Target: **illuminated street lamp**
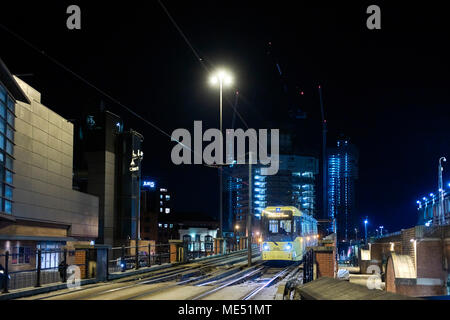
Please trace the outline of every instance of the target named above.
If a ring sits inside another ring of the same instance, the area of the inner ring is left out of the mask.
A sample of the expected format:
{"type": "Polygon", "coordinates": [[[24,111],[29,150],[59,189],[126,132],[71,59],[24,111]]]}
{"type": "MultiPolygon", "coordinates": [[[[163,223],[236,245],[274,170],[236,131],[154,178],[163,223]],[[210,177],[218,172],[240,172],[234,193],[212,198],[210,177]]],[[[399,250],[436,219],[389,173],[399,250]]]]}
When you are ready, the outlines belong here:
{"type": "Polygon", "coordinates": [[[381,226],[379,227],[381,231],[380,232],[382,237],[383,233],[383,230],[384,226],[381,226]]]}
{"type": "Polygon", "coordinates": [[[365,220],[364,219],[365,233],[365,240],[367,243],[367,227],[368,221],[367,216],[365,220]]]}
{"type": "MultiPolygon", "coordinates": [[[[215,74],[211,76],[210,81],[211,85],[215,85],[219,84],[220,94],[220,131],[222,135],[222,97],[223,85],[230,85],[232,82],[232,78],[227,72],[223,70],[218,70],[215,74]]],[[[223,210],[222,206],[223,198],[222,190],[223,186],[222,185],[222,168],[219,167],[219,174],[220,194],[219,201],[220,205],[219,210],[219,238],[222,238],[223,234],[223,210]]],[[[223,144],[222,146],[223,141],[221,139],[220,144],[220,148],[221,154],[223,151],[223,144]]]]}
{"type": "Polygon", "coordinates": [[[444,194],[442,176],[443,171],[442,162],[446,162],[446,158],[442,156],[439,160],[438,171],[438,180],[439,200],[439,223],[443,225],[445,224],[444,208],[443,206],[444,198],[444,194]]]}

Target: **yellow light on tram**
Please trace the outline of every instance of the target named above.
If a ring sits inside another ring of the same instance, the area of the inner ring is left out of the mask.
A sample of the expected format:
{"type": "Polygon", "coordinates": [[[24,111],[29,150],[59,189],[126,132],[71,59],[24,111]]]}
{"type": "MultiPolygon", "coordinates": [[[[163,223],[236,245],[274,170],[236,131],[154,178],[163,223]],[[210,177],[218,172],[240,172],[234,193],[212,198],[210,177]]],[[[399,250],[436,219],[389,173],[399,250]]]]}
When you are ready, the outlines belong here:
{"type": "Polygon", "coordinates": [[[262,238],[259,238],[258,241],[260,244],[262,242],[262,238]]]}

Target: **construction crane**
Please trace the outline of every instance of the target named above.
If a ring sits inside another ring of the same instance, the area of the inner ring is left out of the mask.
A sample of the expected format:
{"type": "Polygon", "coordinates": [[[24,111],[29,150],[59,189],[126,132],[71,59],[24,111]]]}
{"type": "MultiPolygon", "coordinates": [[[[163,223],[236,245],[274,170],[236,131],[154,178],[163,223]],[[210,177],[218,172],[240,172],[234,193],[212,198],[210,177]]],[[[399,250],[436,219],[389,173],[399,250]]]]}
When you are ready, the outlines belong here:
{"type": "MultiPolygon", "coordinates": [[[[320,102],[321,118],[322,136],[322,189],[323,195],[322,199],[323,205],[323,218],[326,219],[328,214],[328,204],[327,181],[328,166],[327,151],[327,121],[325,118],[322,90],[322,86],[318,85],[319,96],[320,102]]],[[[287,95],[289,94],[287,82],[285,75],[284,76],[276,55],[273,54],[272,42],[268,42],[268,47],[267,54],[272,57],[272,62],[275,66],[279,74],[285,94],[287,95]]],[[[294,116],[297,119],[302,119],[306,118],[306,114],[297,108],[296,108],[294,116]]],[[[336,232],[336,223],[333,216],[332,226],[333,232],[336,232]]],[[[304,91],[300,91],[299,94],[304,95],[304,91]]],[[[288,97],[289,104],[290,102],[289,95],[288,97]]]]}
{"type": "MultiPolygon", "coordinates": [[[[306,119],[306,113],[299,108],[294,106],[295,103],[292,100],[292,96],[288,85],[286,76],[283,72],[281,68],[280,64],[276,55],[273,51],[272,42],[268,42],[267,55],[271,57],[273,63],[280,77],[281,82],[284,93],[287,97],[289,110],[288,111],[291,117],[297,119],[306,119]]],[[[304,95],[304,92],[300,90],[298,93],[302,96],[304,95]]]]}

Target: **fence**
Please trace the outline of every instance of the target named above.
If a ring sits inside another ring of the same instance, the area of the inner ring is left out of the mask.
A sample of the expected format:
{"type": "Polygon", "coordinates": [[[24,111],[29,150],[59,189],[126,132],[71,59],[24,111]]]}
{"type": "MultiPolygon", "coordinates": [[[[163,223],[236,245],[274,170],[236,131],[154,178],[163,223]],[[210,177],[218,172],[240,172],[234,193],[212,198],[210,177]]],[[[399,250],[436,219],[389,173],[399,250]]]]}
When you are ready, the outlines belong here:
{"type": "Polygon", "coordinates": [[[189,260],[208,256],[214,254],[214,242],[212,241],[184,241],[183,243],[183,247],[186,253],[185,257],[189,260]]]}
{"type": "MultiPolygon", "coordinates": [[[[76,279],[87,279],[91,278],[108,279],[108,274],[119,273],[129,270],[149,267],[174,262],[183,262],[223,252],[221,248],[214,246],[220,246],[220,242],[208,239],[204,241],[189,241],[173,240],[167,244],[156,244],[152,242],[148,244],[135,246],[125,246],[102,249],[101,254],[98,248],[68,249],[22,249],[0,254],[0,292],[30,287],[39,287],[46,284],[51,284],[72,282],[74,273],[80,271],[76,279]],[[97,266],[97,255],[100,261],[107,261],[107,264],[97,266]]],[[[223,253],[229,253],[246,248],[246,241],[241,241],[238,245],[235,239],[225,239],[223,253]]]]}
{"type": "Polygon", "coordinates": [[[149,244],[147,245],[138,245],[138,247],[134,246],[128,246],[116,247],[109,249],[108,256],[108,272],[111,273],[124,272],[131,269],[138,269],[144,267],[149,267],[153,265],[159,265],[170,262],[170,244],[149,244]]]}
{"type": "Polygon", "coordinates": [[[0,254],[0,288],[2,292],[6,293],[10,290],[32,287],[39,287],[42,285],[56,283],[65,283],[76,271],[74,265],[80,272],[80,277],[86,279],[95,276],[95,273],[89,271],[90,260],[89,249],[59,250],[61,249],[52,250],[38,249],[19,252],[12,252],[6,251],[5,254],[0,254]]]}
{"type": "Polygon", "coordinates": [[[310,282],[314,280],[314,273],[315,255],[313,249],[310,249],[304,254],[303,259],[303,283],[305,283],[310,282]]]}

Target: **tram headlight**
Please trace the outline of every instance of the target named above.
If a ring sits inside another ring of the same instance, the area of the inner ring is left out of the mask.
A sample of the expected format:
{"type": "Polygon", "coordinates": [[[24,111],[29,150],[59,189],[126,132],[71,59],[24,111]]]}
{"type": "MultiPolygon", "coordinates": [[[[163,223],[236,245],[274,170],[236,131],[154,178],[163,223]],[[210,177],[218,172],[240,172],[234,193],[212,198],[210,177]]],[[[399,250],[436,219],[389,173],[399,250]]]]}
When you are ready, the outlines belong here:
{"type": "Polygon", "coordinates": [[[285,246],[285,250],[288,251],[290,251],[292,248],[292,244],[291,243],[287,243],[285,246]]]}
{"type": "Polygon", "coordinates": [[[266,243],[264,243],[263,246],[263,251],[269,251],[269,245],[266,243]]]}

